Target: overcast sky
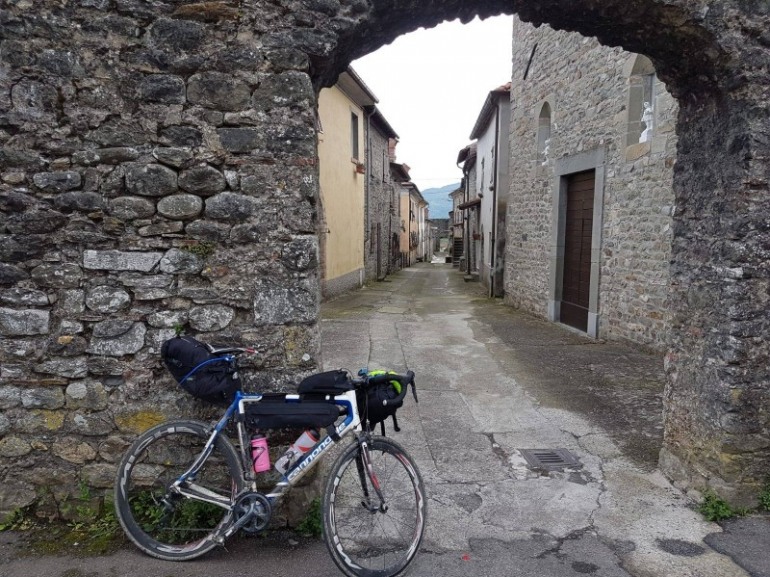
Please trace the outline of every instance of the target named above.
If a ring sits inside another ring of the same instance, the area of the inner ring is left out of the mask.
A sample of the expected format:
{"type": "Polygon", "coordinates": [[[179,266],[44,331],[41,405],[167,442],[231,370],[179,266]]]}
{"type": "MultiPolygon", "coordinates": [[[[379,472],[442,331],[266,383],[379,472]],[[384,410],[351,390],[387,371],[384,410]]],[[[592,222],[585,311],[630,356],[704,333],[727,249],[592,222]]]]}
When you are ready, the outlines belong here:
{"type": "Polygon", "coordinates": [[[378,107],[400,138],[397,150],[397,162],[409,164],[413,181],[422,190],[459,182],[462,174],[455,161],[459,150],[470,142],[469,136],[489,91],[511,80],[512,25],[510,16],[499,16],[482,21],[477,18],[465,26],[458,21],[446,22],[430,30],[421,29],[398,38],[391,44],[353,62],[352,66],[379,100],[378,107]]]}

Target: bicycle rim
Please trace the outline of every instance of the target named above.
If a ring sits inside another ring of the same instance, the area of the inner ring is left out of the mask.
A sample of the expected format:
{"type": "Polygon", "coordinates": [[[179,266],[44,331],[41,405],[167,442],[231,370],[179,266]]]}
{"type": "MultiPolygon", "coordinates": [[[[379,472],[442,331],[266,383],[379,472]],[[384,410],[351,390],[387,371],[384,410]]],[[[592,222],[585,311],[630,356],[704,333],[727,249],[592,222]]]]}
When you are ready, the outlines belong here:
{"type": "MultiPolygon", "coordinates": [[[[167,488],[185,472],[203,450],[209,435],[203,424],[192,422],[178,422],[158,426],[146,432],[132,445],[119,466],[115,492],[116,513],[128,537],[145,553],[165,560],[184,560],[196,558],[212,549],[218,544],[215,538],[231,521],[231,513],[222,507],[169,492],[167,488]]],[[[218,438],[213,451],[193,480],[197,485],[232,499],[240,490],[240,467],[236,452],[228,442],[218,438]]]]}
{"type": "Polygon", "coordinates": [[[379,508],[380,502],[368,476],[359,473],[362,462],[358,445],[354,445],[339,458],[330,474],[325,491],[324,524],[326,544],[335,562],[346,575],[358,577],[391,577],[399,574],[408,566],[418,551],[425,527],[426,505],[423,483],[412,460],[400,445],[388,439],[376,438],[370,444],[371,463],[387,506],[387,512],[379,508]]]}

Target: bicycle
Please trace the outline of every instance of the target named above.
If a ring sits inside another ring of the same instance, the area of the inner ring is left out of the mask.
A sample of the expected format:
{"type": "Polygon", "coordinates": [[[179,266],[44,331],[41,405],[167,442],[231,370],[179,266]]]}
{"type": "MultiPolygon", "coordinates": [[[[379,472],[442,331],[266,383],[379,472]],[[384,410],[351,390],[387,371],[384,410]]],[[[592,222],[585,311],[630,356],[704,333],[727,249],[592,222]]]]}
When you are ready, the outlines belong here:
{"type": "MultiPolygon", "coordinates": [[[[414,373],[370,375],[363,369],[356,378],[344,370],[317,374],[301,382],[297,394],[271,394],[243,393],[238,385],[223,416],[213,426],[194,420],[173,421],[150,428],[137,438],[120,461],[115,486],[115,512],[128,538],[143,552],[159,559],[181,561],[201,557],[240,530],[256,535],[268,526],[275,504],[344,437],[353,433],[353,441],[333,462],[322,494],[323,536],[332,558],[342,572],[351,577],[392,577],[404,571],[417,554],[424,532],[427,512],[424,484],[416,465],[401,445],[386,437],[373,435],[367,416],[369,394],[386,384],[400,383],[400,391],[394,398],[383,401],[385,407],[401,406],[410,385],[416,402],[414,373]],[[325,428],[311,449],[290,466],[268,493],[257,491],[259,477],[250,453],[250,427],[259,431],[287,425],[325,428]],[[237,449],[225,432],[232,422],[236,427],[237,449]]],[[[214,348],[207,345],[213,358],[228,362],[237,371],[237,355],[254,351],[245,347],[214,348]]]]}

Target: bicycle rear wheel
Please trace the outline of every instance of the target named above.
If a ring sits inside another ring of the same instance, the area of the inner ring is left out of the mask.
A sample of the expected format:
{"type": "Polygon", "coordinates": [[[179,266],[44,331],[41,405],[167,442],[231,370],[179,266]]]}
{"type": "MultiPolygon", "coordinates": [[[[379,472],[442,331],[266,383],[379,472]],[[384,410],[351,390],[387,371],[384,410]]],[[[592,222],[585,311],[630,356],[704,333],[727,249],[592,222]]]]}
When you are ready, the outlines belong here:
{"type": "Polygon", "coordinates": [[[368,445],[373,474],[371,479],[365,472],[360,447],[356,442],[340,456],[332,467],[324,492],[324,538],[333,559],[339,568],[349,577],[392,577],[402,572],[416,555],[423,536],[426,518],[426,500],[423,482],[413,460],[399,444],[389,439],[376,437],[368,445]],[[371,483],[374,478],[384,498],[384,507],[371,483]]]}
{"type": "MultiPolygon", "coordinates": [[[[132,444],[119,465],[115,488],[115,510],[119,521],[130,540],[146,554],[165,560],[188,560],[201,556],[219,544],[215,539],[219,531],[232,522],[232,513],[223,507],[170,492],[169,488],[192,464],[201,453],[210,435],[205,424],[193,421],[177,421],[163,424],[146,431],[132,444]]],[[[220,436],[216,440],[213,451],[193,480],[196,485],[232,500],[239,492],[243,485],[239,456],[229,441],[220,436]]]]}

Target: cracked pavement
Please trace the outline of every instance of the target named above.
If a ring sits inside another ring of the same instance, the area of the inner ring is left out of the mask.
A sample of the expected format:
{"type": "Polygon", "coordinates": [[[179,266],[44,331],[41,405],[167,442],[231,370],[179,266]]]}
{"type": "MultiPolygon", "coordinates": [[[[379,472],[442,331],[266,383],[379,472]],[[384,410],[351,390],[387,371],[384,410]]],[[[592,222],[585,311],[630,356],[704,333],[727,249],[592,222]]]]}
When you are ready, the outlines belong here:
{"type": "Polygon", "coordinates": [[[407,401],[399,414],[400,434],[387,429],[417,460],[429,492],[429,522],[422,553],[414,563],[413,575],[524,575],[531,576],[738,577],[750,575],[729,558],[703,543],[706,536],[722,530],[695,511],[692,500],[671,485],[656,468],[657,451],[662,441],[662,361],[655,355],[616,344],[593,341],[571,331],[522,314],[484,296],[479,284],[464,283],[460,274],[447,265],[421,264],[323,306],[322,336],[325,367],[410,369],[416,372],[420,404],[407,401]],[[566,449],[579,460],[579,466],[549,472],[532,468],[521,453],[522,449],[566,449]]]}

